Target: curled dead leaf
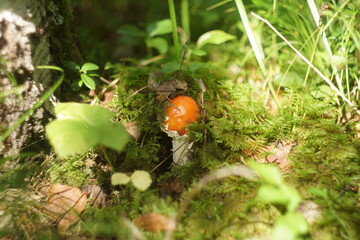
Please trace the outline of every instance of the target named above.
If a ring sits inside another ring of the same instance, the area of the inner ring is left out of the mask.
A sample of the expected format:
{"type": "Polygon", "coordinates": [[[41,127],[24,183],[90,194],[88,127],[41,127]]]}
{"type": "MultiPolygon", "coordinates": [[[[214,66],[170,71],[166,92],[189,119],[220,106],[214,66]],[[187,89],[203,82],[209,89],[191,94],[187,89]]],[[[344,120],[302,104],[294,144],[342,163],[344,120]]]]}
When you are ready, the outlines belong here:
{"type": "Polygon", "coordinates": [[[156,233],[156,232],[161,231],[169,231],[174,229],[175,228],[175,224],[173,219],[164,216],[159,214],[153,213],[148,213],[138,217],[134,220],[134,224],[139,227],[144,229],[144,230],[156,233]]]}
{"type": "Polygon", "coordinates": [[[130,122],[125,123],[124,126],[129,134],[137,141],[139,141],[141,136],[141,134],[138,127],[137,127],[135,123],[130,121],[130,122]]]}
{"type": "Polygon", "coordinates": [[[89,184],[87,185],[85,185],[82,189],[83,192],[86,193],[87,197],[91,200],[90,203],[91,206],[95,205],[100,206],[105,206],[106,202],[106,195],[101,187],[97,185],[89,184]]]}
{"type": "Polygon", "coordinates": [[[151,73],[148,79],[148,89],[152,91],[157,92],[157,99],[161,102],[171,97],[175,93],[184,92],[188,89],[188,85],[186,81],[177,79],[165,81],[159,81],[164,78],[165,78],[165,74],[160,72],[154,72],[152,73],[151,73]]]}
{"type": "Polygon", "coordinates": [[[277,164],[280,168],[280,169],[284,171],[289,169],[290,165],[290,160],[289,162],[288,156],[291,151],[292,147],[296,144],[295,143],[290,141],[291,140],[282,140],[280,143],[271,145],[272,146],[265,147],[261,152],[254,156],[253,156],[258,162],[263,163],[273,163],[277,164]],[[265,158],[263,155],[266,154],[265,158]],[[269,153],[271,154],[267,154],[265,153],[269,153]]]}
{"type": "Polygon", "coordinates": [[[75,223],[79,220],[79,214],[85,209],[87,201],[87,196],[79,188],[74,187],[57,183],[50,186],[47,193],[48,199],[44,207],[43,211],[52,219],[57,223],[59,230],[63,232],[67,230],[69,226],[75,223]]]}

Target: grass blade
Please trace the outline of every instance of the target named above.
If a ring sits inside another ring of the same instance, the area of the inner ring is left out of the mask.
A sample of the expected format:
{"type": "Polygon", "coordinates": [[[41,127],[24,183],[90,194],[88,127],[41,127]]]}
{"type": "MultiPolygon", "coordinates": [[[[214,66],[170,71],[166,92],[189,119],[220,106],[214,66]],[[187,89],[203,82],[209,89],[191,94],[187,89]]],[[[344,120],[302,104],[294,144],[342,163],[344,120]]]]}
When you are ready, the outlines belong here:
{"type": "Polygon", "coordinates": [[[175,9],[174,0],[168,0],[168,4],[169,8],[170,16],[172,24],[172,30],[174,47],[175,49],[176,55],[175,55],[177,60],[180,60],[180,51],[179,38],[177,30],[177,23],[175,9]]]}
{"type": "Polygon", "coordinates": [[[346,96],[341,92],[339,90],[331,81],[304,56],[279,32],[277,30],[269,21],[263,18],[252,12],[251,14],[262,21],[270,27],[280,38],[284,40],[293,51],[304,61],[330,86],[331,90],[332,89],[352,108],[356,111],[357,114],[360,114],[360,110],[356,108],[346,96]]]}
{"type": "Polygon", "coordinates": [[[64,79],[64,73],[63,69],[60,68],[55,66],[39,66],[36,68],[41,69],[47,69],[56,70],[61,72],[60,76],[53,86],[42,95],[39,100],[35,103],[33,107],[28,110],[23,114],[22,114],[20,118],[3,133],[0,137],[0,142],[2,142],[17,128],[30,116],[34,113],[35,110],[41,106],[44,102],[46,100],[51,96],[56,89],[60,86],[64,79]]]}
{"type": "Polygon", "coordinates": [[[181,0],[181,15],[182,27],[188,37],[190,34],[190,23],[189,6],[189,0],[181,0]]]}

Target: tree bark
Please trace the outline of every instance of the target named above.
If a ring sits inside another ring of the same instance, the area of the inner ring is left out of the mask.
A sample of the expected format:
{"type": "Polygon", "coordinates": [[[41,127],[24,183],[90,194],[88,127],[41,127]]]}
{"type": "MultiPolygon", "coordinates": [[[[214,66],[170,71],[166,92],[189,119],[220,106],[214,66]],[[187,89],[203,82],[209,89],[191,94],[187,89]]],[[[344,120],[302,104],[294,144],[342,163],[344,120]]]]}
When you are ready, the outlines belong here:
{"type": "MultiPolygon", "coordinates": [[[[65,60],[73,59],[71,48],[73,43],[69,28],[72,18],[69,0],[1,0],[0,7],[0,135],[4,133],[8,128],[18,121],[20,116],[33,107],[45,90],[55,82],[57,74],[50,70],[37,70],[35,66],[44,65],[54,65],[61,66],[65,60]]],[[[0,155],[6,157],[15,156],[28,147],[44,138],[44,126],[51,116],[52,107],[57,98],[61,99],[63,95],[60,90],[52,97],[19,127],[8,136],[6,140],[0,143],[0,155]]]]}

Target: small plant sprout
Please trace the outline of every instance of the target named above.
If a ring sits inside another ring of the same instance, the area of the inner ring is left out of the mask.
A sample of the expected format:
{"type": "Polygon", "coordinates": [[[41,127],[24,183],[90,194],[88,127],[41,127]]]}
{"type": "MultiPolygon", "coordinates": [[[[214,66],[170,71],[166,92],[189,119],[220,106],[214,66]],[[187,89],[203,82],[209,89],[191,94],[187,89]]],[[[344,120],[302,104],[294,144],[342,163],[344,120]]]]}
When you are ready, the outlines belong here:
{"type": "Polygon", "coordinates": [[[92,90],[96,89],[96,84],[93,78],[94,77],[99,77],[99,75],[91,71],[95,71],[99,69],[99,66],[93,63],[89,63],[89,62],[83,64],[81,67],[77,64],[71,61],[70,61],[66,63],[66,64],[69,69],[75,72],[80,75],[80,79],[76,82],[75,82],[73,86],[75,89],[79,89],[85,84],[86,87],[92,90]]]}
{"type": "Polygon", "coordinates": [[[175,164],[183,165],[187,162],[189,150],[191,149],[193,143],[188,141],[188,136],[186,133],[186,128],[189,123],[197,121],[200,115],[200,111],[198,105],[192,97],[186,96],[179,96],[172,99],[169,105],[166,110],[166,118],[163,124],[164,130],[172,139],[173,160],[175,164]]]}
{"type": "Polygon", "coordinates": [[[111,179],[111,184],[115,186],[118,185],[125,185],[131,182],[135,188],[141,191],[143,191],[147,190],[150,186],[152,182],[151,176],[150,175],[147,171],[137,170],[130,175],[129,177],[127,174],[119,172],[112,174],[111,179]]]}

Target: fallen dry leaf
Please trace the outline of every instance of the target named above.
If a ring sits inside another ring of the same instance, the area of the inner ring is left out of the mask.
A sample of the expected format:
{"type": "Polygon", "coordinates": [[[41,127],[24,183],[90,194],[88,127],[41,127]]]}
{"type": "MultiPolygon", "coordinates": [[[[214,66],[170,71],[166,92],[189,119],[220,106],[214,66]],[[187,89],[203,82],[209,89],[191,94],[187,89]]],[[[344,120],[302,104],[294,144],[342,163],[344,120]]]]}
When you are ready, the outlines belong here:
{"type": "Polygon", "coordinates": [[[319,219],[322,213],[322,212],[319,205],[312,201],[304,201],[297,207],[297,211],[301,213],[306,219],[308,223],[312,223],[319,219]]]}
{"type": "Polygon", "coordinates": [[[131,121],[126,123],[125,122],[124,126],[129,134],[137,141],[139,141],[141,136],[140,130],[139,129],[134,122],[131,121]]]}
{"type": "Polygon", "coordinates": [[[149,231],[155,233],[159,231],[169,231],[174,229],[175,227],[174,221],[172,219],[159,214],[153,213],[148,213],[138,217],[134,220],[134,224],[139,227],[145,229],[143,230],[149,231]]]}
{"type": "Polygon", "coordinates": [[[78,215],[85,209],[87,201],[87,195],[75,187],[64,185],[57,183],[50,186],[47,193],[48,199],[46,203],[44,208],[44,212],[56,222],[60,231],[64,231],[68,229],[69,226],[77,222],[79,219],[78,215]]]}
{"type": "Polygon", "coordinates": [[[177,179],[173,177],[168,178],[158,183],[159,191],[158,189],[158,194],[163,198],[169,197],[169,196],[173,198],[173,199],[177,199],[181,194],[184,190],[184,188],[180,181],[177,179]]]}
{"type": "Polygon", "coordinates": [[[103,101],[101,101],[100,105],[103,106],[105,106],[109,104],[112,100],[115,94],[115,92],[113,91],[109,91],[111,92],[106,92],[104,93],[104,97],[103,101]]]}
{"type": "Polygon", "coordinates": [[[106,195],[101,187],[97,185],[89,184],[87,185],[85,185],[82,189],[83,192],[86,193],[87,197],[91,200],[90,203],[91,206],[95,204],[95,205],[100,206],[105,206],[106,202],[106,195]]]}
{"type": "Polygon", "coordinates": [[[188,89],[188,85],[186,81],[176,79],[172,80],[164,81],[159,82],[159,79],[165,78],[165,74],[160,72],[154,72],[152,73],[151,73],[148,79],[148,89],[157,93],[157,97],[158,101],[162,102],[168,98],[172,98],[170,97],[175,93],[184,92],[188,89]]]}
{"type": "Polygon", "coordinates": [[[290,165],[290,160],[289,162],[288,156],[291,150],[291,148],[296,144],[288,140],[284,140],[280,142],[280,143],[269,146],[265,148],[261,151],[261,154],[267,153],[271,153],[263,157],[254,156],[254,157],[258,162],[263,163],[273,163],[277,164],[280,168],[282,171],[289,169],[290,165]]]}

